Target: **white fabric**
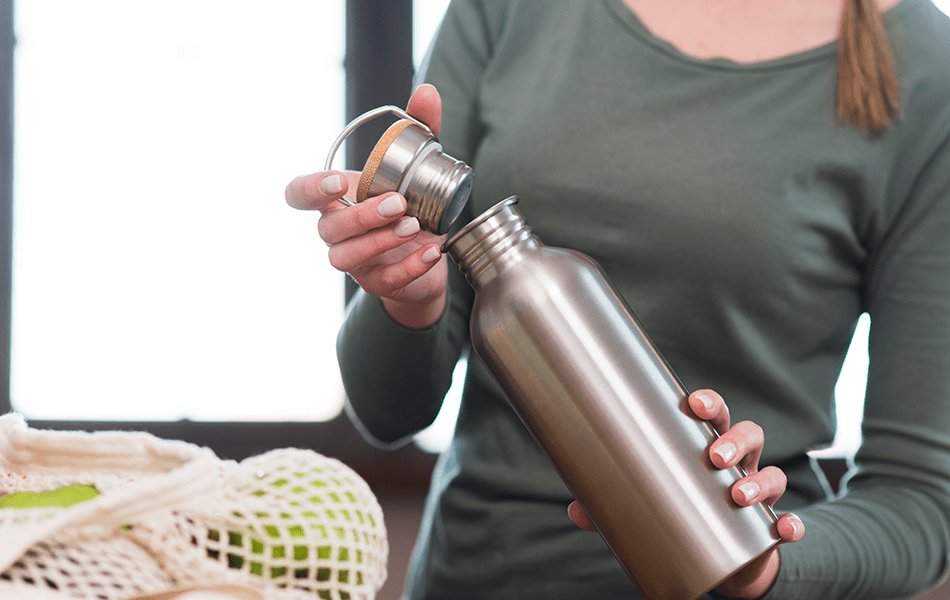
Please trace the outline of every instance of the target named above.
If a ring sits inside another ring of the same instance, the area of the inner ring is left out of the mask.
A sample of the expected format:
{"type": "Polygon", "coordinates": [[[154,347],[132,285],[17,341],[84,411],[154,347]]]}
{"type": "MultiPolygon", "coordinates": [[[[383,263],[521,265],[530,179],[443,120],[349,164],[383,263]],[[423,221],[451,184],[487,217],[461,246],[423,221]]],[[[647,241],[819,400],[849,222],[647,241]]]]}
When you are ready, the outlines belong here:
{"type": "Polygon", "coordinates": [[[138,597],[130,600],[263,600],[263,595],[258,592],[237,586],[227,585],[209,587],[205,586],[199,587],[180,588],[157,595],[138,597]]]}
{"type": "Polygon", "coordinates": [[[232,592],[212,591],[193,591],[174,596],[174,600],[245,600],[245,596],[239,596],[232,592]]]}
{"type": "Polygon", "coordinates": [[[0,597],[11,600],[73,597],[100,600],[141,600],[145,598],[179,598],[187,587],[232,585],[222,593],[250,600],[299,600],[305,598],[372,599],[385,580],[388,549],[382,511],[367,484],[356,473],[338,461],[307,450],[281,449],[237,463],[219,460],[210,450],[137,432],[59,432],[31,430],[20,415],[0,416],[0,494],[22,491],[43,491],[76,484],[95,484],[101,495],[66,508],[7,508],[0,511],[0,597]]]}

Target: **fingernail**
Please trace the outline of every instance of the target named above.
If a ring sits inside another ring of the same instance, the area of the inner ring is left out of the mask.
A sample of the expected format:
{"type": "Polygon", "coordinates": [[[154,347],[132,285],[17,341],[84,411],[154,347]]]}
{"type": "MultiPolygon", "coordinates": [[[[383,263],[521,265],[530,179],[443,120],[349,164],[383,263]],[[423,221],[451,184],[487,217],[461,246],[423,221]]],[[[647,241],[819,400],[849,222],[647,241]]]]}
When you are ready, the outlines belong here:
{"type": "Polygon", "coordinates": [[[414,217],[406,217],[399,220],[394,229],[395,234],[399,237],[407,237],[413,235],[420,230],[419,220],[414,217]]]}
{"type": "Polygon", "coordinates": [[[338,175],[331,175],[326,177],[325,177],[320,181],[319,186],[322,191],[327,194],[338,194],[343,190],[341,177],[338,175]]]}
{"type": "Polygon", "coordinates": [[[757,497],[760,492],[760,487],[754,482],[747,482],[737,487],[742,494],[744,498],[747,502],[752,500],[757,497]]]}
{"type": "Polygon", "coordinates": [[[799,529],[800,525],[796,519],[790,519],[789,521],[792,528],[792,536],[790,537],[794,538],[797,537],[799,533],[799,529]]]}
{"type": "Polygon", "coordinates": [[[421,259],[425,262],[429,263],[434,262],[440,258],[441,258],[441,253],[437,247],[431,247],[422,254],[421,259]]]}
{"type": "Polygon", "coordinates": [[[694,397],[698,399],[707,410],[712,409],[713,407],[713,402],[711,398],[705,393],[701,392],[694,392],[694,397]]]}
{"type": "Polygon", "coordinates": [[[737,449],[732,443],[727,442],[719,445],[713,450],[713,453],[720,457],[723,462],[727,463],[736,455],[737,449]]]}
{"type": "Polygon", "coordinates": [[[396,195],[391,195],[380,202],[377,206],[377,213],[383,217],[392,217],[401,214],[405,209],[402,199],[396,195]]]}

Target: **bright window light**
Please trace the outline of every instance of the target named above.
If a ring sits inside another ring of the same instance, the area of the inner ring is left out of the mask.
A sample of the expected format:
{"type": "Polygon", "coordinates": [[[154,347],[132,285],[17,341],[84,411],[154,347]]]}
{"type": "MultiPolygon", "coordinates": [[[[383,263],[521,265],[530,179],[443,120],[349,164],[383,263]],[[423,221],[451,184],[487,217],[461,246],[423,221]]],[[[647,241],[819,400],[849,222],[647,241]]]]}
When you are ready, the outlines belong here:
{"type": "Polygon", "coordinates": [[[218,0],[166,0],[162,2],[33,0],[16,2],[14,241],[12,407],[34,419],[205,420],[322,420],[337,415],[343,402],[333,343],[343,314],[343,277],[330,267],[316,229],[318,215],[289,209],[283,198],[284,186],[296,175],[321,169],[329,147],[344,124],[344,1],[288,0],[270,3],[218,0]]]}
{"type": "Polygon", "coordinates": [[[432,41],[440,25],[450,0],[413,0],[413,44],[412,49],[414,65],[419,68],[432,41]]]}
{"type": "Polygon", "coordinates": [[[858,321],[855,332],[835,388],[835,393],[837,428],[833,444],[828,448],[810,453],[816,457],[853,457],[862,440],[861,423],[862,422],[869,361],[868,350],[868,340],[870,328],[870,317],[864,313],[858,321]]]}

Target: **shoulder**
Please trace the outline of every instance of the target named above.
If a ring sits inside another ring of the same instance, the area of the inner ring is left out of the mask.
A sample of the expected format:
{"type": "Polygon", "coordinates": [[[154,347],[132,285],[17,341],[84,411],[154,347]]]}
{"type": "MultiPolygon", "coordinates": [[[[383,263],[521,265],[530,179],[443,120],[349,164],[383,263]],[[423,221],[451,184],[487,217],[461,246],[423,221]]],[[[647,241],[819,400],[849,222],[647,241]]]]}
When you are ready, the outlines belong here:
{"type": "Polygon", "coordinates": [[[935,6],[932,0],[903,0],[885,14],[886,25],[893,31],[903,34],[909,34],[915,38],[923,38],[941,45],[943,50],[950,48],[950,40],[945,39],[950,32],[950,17],[935,6]]]}
{"type": "Polygon", "coordinates": [[[905,158],[915,157],[919,168],[930,162],[935,153],[945,154],[950,151],[950,62],[950,18],[934,6],[930,0],[904,0],[888,14],[887,25],[891,34],[896,66],[901,85],[902,114],[894,128],[905,158]]]}
{"type": "Polygon", "coordinates": [[[523,3],[516,0],[452,0],[448,7],[446,14],[446,20],[454,20],[469,26],[480,26],[489,39],[497,39],[509,20],[509,15],[523,3]]]}
{"type": "Polygon", "coordinates": [[[526,50],[544,40],[562,39],[567,31],[577,30],[574,26],[585,9],[597,3],[562,0],[451,0],[436,39],[437,51],[453,56],[460,53],[464,55],[477,55],[485,66],[524,59],[526,50]]]}
{"type": "Polygon", "coordinates": [[[917,92],[922,90],[914,90],[912,86],[925,86],[945,102],[950,101],[950,52],[950,17],[941,11],[929,0],[905,0],[888,14],[887,25],[893,42],[896,65],[901,77],[903,85],[912,87],[910,91],[917,92]]]}

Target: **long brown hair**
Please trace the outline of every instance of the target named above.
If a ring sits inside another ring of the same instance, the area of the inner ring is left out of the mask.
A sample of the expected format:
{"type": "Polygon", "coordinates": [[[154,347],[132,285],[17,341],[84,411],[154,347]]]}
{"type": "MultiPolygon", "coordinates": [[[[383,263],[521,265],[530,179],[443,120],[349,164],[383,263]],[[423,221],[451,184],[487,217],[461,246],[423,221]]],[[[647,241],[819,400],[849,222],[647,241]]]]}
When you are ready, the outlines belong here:
{"type": "Polygon", "coordinates": [[[901,111],[899,83],[896,72],[891,44],[880,12],[874,0],[845,0],[838,45],[837,113],[840,119],[865,132],[877,133],[885,129],[901,111]]]}

